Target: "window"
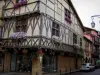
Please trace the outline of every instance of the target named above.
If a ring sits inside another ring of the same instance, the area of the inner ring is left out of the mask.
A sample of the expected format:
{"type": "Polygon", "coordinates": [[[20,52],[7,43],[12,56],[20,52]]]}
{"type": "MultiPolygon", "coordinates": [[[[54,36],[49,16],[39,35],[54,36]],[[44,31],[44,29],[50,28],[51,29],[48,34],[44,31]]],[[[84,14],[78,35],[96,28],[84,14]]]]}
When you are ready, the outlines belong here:
{"type": "Polygon", "coordinates": [[[82,38],[80,38],[80,46],[82,46],[82,38]]]}
{"type": "Polygon", "coordinates": [[[71,14],[69,10],[65,8],[65,21],[70,24],[72,23],[71,18],[71,14]]]}
{"type": "Polygon", "coordinates": [[[57,71],[57,56],[55,55],[44,54],[43,61],[42,63],[43,67],[42,68],[44,69],[42,69],[44,73],[55,72],[57,71]]]}
{"type": "Polygon", "coordinates": [[[60,35],[60,28],[59,24],[58,24],[54,22],[53,21],[52,28],[52,37],[54,35],[59,37],[60,35]]]}
{"type": "Polygon", "coordinates": [[[15,32],[26,32],[27,30],[28,19],[17,19],[15,28],[15,32]]]}
{"type": "Polygon", "coordinates": [[[73,35],[73,44],[77,44],[77,36],[74,32],[73,35]]]}

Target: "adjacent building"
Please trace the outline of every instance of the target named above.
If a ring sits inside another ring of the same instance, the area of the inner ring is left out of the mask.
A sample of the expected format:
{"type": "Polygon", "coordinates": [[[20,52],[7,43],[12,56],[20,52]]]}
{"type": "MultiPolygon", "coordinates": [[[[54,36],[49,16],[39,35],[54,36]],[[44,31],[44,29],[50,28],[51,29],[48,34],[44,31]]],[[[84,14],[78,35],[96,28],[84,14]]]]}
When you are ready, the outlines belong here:
{"type": "Polygon", "coordinates": [[[92,41],[92,45],[91,48],[92,46],[91,51],[92,51],[91,54],[91,58],[92,56],[91,62],[94,64],[96,64],[96,62],[99,58],[100,52],[99,53],[100,49],[99,46],[100,48],[100,41],[99,32],[97,30],[86,27],[85,28],[84,36],[91,41],[92,41]]]}
{"type": "Polygon", "coordinates": [[[92,41],[85,36],[84,37],[85,44],[84,57],[84,63],[92,63],[91,59],[92,61],[92,48],[93,46],[92,41]]]}
{"type": "Polygon", "coordinates": [[[69,0],[4,0],[4,4],[2,12],[3,12],[3,18],[2,37],[2,46],[4,60],[2,61],[4,62],[3,67],[3,71],[6,72],[14,71],[21,72],[31,72],[32,74],[33,75],[37,74],[40,75],[43,73],[49,73],[62,71],[63,73],[66,69],[67,71],[79,69],[81,65],[83,62],[84,54],[83,52],[85,48],[84,35],[83,37],[84,32],[84,28],[82,23],[71,1],[69,0]]]}

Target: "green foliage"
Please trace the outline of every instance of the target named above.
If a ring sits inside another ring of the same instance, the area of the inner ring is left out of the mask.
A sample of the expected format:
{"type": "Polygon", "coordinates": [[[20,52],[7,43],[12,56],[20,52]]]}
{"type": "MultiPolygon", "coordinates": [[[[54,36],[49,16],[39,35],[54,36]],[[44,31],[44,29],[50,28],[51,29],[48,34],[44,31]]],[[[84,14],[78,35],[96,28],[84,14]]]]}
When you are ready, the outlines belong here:
{"type": "Polygon", "coordinates": [[[96,63],[96,65],[100,66],[100,60],[97,60],[96,63]]]}

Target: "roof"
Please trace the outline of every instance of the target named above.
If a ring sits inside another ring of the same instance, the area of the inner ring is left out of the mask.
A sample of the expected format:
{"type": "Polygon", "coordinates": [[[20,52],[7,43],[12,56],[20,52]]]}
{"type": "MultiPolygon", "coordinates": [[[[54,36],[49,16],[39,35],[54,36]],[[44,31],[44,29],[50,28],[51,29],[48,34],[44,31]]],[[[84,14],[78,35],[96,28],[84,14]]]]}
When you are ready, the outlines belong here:
{"type": "Polygon", "coordinates": [[[92,41],[88,39],[88,38],[84,36],[84,40],[85,39],[92,43],[92,41]]]}
{"type": "Polygon", "coordinates": [[[83,24],[79,17],[75,8],[72,2],[70,1],[72,0],[68,0],[69,3],[75,14],[80,23],[80,25],[83,30],[84,32],[85,30],[83,24]]]}
{"type": "Polygon", "coordinates": [[[85,31],[86,30],[90,30],[91,31],[92,30],[98,32],[97,30],[87,27],[84,26],[85,31]]]}

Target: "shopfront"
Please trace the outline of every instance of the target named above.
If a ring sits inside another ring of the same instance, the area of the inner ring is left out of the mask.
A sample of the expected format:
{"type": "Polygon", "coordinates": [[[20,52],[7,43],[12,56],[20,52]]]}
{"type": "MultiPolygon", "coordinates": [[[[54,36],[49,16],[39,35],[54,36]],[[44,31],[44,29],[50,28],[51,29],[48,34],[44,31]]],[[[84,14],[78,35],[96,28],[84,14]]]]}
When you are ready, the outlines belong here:
{"type": "Polygon", "coordinates": [[[43,55],[42,70],[44,73],[50,73],[58,71],[57,70],[57,56],[52,54],[51,55],[46,53],[43,55]]]}
{"type": "Polygon", "coordinates": [[[26,50],[17,50],[19,51],[15,53],[14,51],[11,55],[11,71],[25,72],[31,72],[31,71],[32,67],[31,69],[32,64],[31,57],[32,59],[31,54],[32,53],[26,50]]]}

